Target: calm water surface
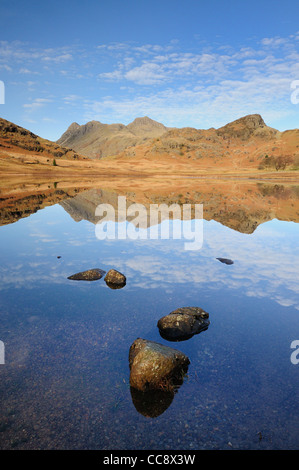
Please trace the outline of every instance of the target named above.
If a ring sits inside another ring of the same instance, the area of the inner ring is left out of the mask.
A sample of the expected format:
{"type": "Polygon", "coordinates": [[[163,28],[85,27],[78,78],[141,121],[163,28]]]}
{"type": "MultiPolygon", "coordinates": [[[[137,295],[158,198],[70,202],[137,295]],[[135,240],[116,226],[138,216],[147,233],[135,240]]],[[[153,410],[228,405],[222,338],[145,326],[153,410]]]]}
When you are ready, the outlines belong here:
{"type": "Polygon", "coordinates": [[[299,339],[298,321],[299,299],[299,224],[274,220],[262,224],[250,235],[237,232],[214,221],[204,221],[204,244],[200,251],[185,251],[183,240],[98,240],[95,235],[95,225],[85,220],[76,223],[60,205],[54,205],[0,229],[1,256],[0,339],[5,345],[5,365],[0,365],[0,449],[7,449],[245,449],[294,449],[298,447],[298,380],[299,366],[291,363],[291,342],[299,339]],[[128,351],[133,342],[138,336],[182,350],[190,359],[188,375],[174,397],[165,396],[151,397],[159,403],[159,415],[152,411],[157,403],[141,403],[129,386],[128,351]],[[158,319],[177,308],[197,305],[210,313],[209,329],[186,341],[170,343],[162,339],[156,326],[158,319]],[[67,276],[89,268],[117,269],[127,276],[127,285],[119,290],[111,290],[102,279],[94,282],[68,281],[67,276]],[[235,264],[226,265],[219,262],[216,257],[231,258],[235,264]]]}

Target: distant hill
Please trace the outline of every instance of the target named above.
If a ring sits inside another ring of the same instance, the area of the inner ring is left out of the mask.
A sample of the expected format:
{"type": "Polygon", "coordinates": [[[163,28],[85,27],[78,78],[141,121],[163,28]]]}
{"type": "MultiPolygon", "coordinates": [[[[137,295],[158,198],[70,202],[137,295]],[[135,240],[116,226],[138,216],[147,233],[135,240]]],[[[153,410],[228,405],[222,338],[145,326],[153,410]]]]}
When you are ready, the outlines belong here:
{"type": "Polygon", "coordinates": [[[86,124],[81,126],[76,123],[72,123],[63,135],[57,141],[58,144],[66,147],[70,147],[81,153],[87,155],[92,158],[101,158],[111,155],[115,155],[121,152],[125,149],[142,143],[146,140],[158,137],[165,133],[167,129],[164,125],[147,117],[137,118],[127,126],[120,124],[103,124],[98,121],[91,121],[86,124]]]}

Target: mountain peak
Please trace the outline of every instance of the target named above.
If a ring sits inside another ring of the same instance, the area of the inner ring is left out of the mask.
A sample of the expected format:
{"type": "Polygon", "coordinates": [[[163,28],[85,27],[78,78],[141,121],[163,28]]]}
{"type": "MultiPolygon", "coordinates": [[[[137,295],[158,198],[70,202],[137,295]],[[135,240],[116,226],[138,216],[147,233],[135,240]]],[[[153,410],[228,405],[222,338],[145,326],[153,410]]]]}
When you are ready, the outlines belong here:
{"type": "Polygon", "coordinates": [[[231,122],[224,126],[220,128],[216,131],[218,135],[229,137],[227,138],[234,137],[240,138],[244,141],[254,134],[256,135],[260,135],[264,137],[269,134],[274,134],[278,131],[267,126],[264,121],[260,114],[250,114],[231,122]]]}
{"type": "Polygon", "coordinates": [[[251,115],[247,115],[229,123],[219,129],[223,129],[229,127],[234,127],[243,126],[247,127],[251,129],[256,129],[260,127],[265,127],[266,125],[263,119],[260,114],[249,114],[251,115]]]}
{"type": "Polygon", "coordinates": [[[77,122],[73,122],[68,128],[67,131],[74,131],[80,127],[80,126],[77,122]]]}
{"type": "Polygon", "coordinates": [[[154,137],[161,135],[165,132],[167,131],[167,129],[163,124],[153,120],[146,116],[142,117],[138,117],[131,123],[126,127],[134,134],[137,135],[147,135],[147,136],[151,135],[154,137]]]}
{"type": "Polygon", "coordinates": [[[150,124],[155,123],[157,122],[153,120],[147,116],[142,116],[144,117],[139,117],[135,118],[133,122],[130,124],[150,124]]]}

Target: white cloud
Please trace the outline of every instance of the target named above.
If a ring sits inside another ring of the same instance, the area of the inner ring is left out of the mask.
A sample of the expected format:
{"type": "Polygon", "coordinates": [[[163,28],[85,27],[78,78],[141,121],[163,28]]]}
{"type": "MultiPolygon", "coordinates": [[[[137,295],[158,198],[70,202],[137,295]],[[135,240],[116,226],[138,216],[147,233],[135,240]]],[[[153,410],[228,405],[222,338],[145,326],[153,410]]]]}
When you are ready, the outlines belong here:
{"type": "Polygon", "coordinates": [[[0,71],[1,69],[6,71],[8,72],[12,72],[13,69],[7,65],[5,64],[1,64],[0,67],[0,71]]]}
{"type": "Polygon", "coordinates": [[[56,56],[46,56],[42,57],[42,60],[48,62],[54,62],[59,63],[67,61],[72,60],[72,55],[68,53],[69,54],[63,54],[56,56]]]}
{"type": "Polygon", "coordinates": [[[146,63],[138,67],[136,67],[128,71],[124,76],[127,80],[132,81],[137,84],[144,85],[150,85],[157,84],[169,79],[167,73],[164,73],[162,68],[158,64],[152,63],[146,63]]]}
{"type": "Polygon", "coordinates": [[[23,107],[29,111],[33,111],[37,109],[42,107],[48,103],[52,102],[52,100],[51,99],[43,98],[35,98],[31,103],[27,103],[23,104],[23,107]]]}
{"type": "Polygon", "coordinates": [[[22,74],[39,74],[39,72],[30,70],[27,68],[23,67],[19,69],[19,73],[22,74]]]}
{"type": "MultiPolygon", "coordinates": [[[[20,42],[0,41],[0,69],[8,72],[16,68],[23,75],[40,74],[41,78],[35,92],[45,96],[47,91],[58,93],[67,83],[69,96],[82,94],[77,100],[56,96],[64,105],[72,107],[71,112],[75,109],[74,103],[82,102],[84,120],[98,119],[102,122],[131,122],[136,116],[147,115],[169,126],[218,127],[236,118],[252,113],[260,113],[266,119],[270,120],[269,125],[275,127],[275,121],[295,115],[297,110],[290,103],[290,82],[299,78],[299,57],[297,45],[299,31],[285,37],[268,37],[257,40],[254,46],[235,48],[228,44],[205,46],[201,49],[184,49],[178,41],[172,41],[167,44],[143,44],[119,42],[99,45],[92,49],[81,46],[69,46],[54,48],[35,48],[20,42]],[[78,82],[83,79],[86,86],[79,90],[78,82]]],[[[40,109],[45,103],[36,99],[31,102],[27,97],[24,108],[28,110],[40,109]]]]}
{"type": "Polygon", "coordinates": [[[280,37],[276,36],[277,37],[269,38],[265,38],[261,40],[261,43],[263,46],[272,47],[270,48],[283,46],[289,44],[289,39],[284,37],[280,37]]]}
{"type": "Polygon", "coordinates": [[[116,70],[112,72],[108,72],[99,74],[99,78],[101,78],[109,80],[121,80],[123,77],[123,75],[121,71],[120,70],[116,70]]]}

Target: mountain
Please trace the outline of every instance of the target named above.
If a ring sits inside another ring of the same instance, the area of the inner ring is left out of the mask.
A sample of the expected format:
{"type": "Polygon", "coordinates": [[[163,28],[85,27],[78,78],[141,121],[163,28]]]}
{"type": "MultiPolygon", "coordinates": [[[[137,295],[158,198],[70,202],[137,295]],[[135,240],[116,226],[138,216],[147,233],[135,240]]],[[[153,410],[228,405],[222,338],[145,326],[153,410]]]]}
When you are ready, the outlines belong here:
{"type": "Polygon", "coordinates": [[[192,128],[170,129],[157,139],[148,140],[132,148],[125,149],[118,157],[124,159],[134,157],[135,162],[142,159],[165,161],[172,161],[172,166],[178,163],[205,171],[220,170],[270,170],[299,169],[299,129],[281,132],[266,125],[260,114],[253,114],[238,119],[218,129],[212,128],[205,130],[192,128]]]}
{"type": "Polygon", "coordinates": [[[192,128],[169,128],[147,117],[136,119],[127,126],[120,124],[106,124],[96,121],[91,121],[81,126],[77,123],[73,123],[56,143],[42,138],[27,130],[4,119],[0,119],[0,171],[2,175],[10,174],[44,176],[55,178],[54,181],[61,181],[61,178],[80,177],[112,176],[119,175],[133,177],[167,175],[193,176],[198,175],[249,174],[253,176],[277,178],[277,170],[288,170],[288,174],[284,172],[284,177],[297,179],[299,167],[299,128],[282,132],[267,126],[259,114],[245,116],[218,129],[212,128],[203,130],[192,128]]]}
{"type": "Polygon", "coordinates": [[[92,158],[98,158],[116,156],[124,161],[133,157],[136,166],[140,165],[149,160],[170,163],[172,167],[177,163],[181,164],[185,163],[190,168],[195,167],[208,171],[214,168],[223,169],[244,169],[275,170],[288,168],[299,169],[299,129],[281,132],[266,125],[262,117],[257,113],[240,118],[217,129],[213,128],[205,130],[190,128],[169,128],[147,117],[138,118],[128,125],[116,124],[109,125],[94,121],[81,126],[76,123],[72,124],[57,142],[63,146],[70,147],[92,158]]]}
{"type": "Polygon", "coordinates": [[[87,155],[92,158],[101,158],[111,155],[115,155],[130,147],[143,143],[145,140],[160,136],[166,132],[167,128],[162,124],[146,117],[137,118],[127,126],[120,124],[103,124],[98,121],[91,121],[86,124],[81,126],[76,123],[72,123],[63,135],[57,141],[58,144],[66,147],[70,147],[83,154],[87,155]]]}

